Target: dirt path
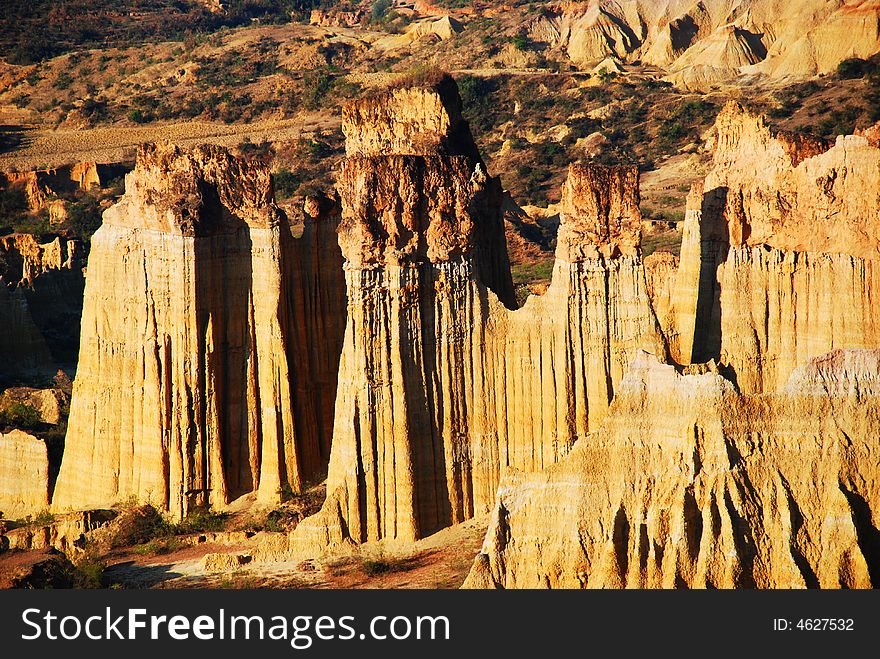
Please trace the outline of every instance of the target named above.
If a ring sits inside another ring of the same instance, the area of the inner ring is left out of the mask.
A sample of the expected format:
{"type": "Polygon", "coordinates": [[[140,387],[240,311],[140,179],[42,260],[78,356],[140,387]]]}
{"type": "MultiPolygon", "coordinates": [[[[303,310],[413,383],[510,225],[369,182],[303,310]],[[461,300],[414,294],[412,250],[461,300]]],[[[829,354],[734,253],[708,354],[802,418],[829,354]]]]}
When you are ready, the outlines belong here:
{"type": "Polygon", "coordinates": [[[22,171],[53,167],[82,161],[117,162],[132,158],[135,147],[141,143],[168,140],[181,145],[208,143],[234,147],[247,137],[253,142],[294,140],[305,134],[334,129],[339,125],[339,117],[329,113],[316,113],[284,120],[268,120],[247,124],[228,124],[198,121],[138,126],[115,126],[80,130],[60,131],[44,129],[24,129],[21,148],[0,154],[0,171],[18,170],[22,171]]]}

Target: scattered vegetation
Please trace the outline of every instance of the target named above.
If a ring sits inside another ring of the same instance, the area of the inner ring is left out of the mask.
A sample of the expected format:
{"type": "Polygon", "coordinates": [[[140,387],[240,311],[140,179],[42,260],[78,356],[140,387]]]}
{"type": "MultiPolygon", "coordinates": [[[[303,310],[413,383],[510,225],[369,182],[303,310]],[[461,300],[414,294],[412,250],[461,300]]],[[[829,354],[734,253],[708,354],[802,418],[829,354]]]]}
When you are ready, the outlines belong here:
{"type": "Polygon", "coordinates": [[[113,522],[114,530],[112,536],[102,541],[106,549],[134,546],[135,553],[142,555],[155,555],[173,552],[183,546],[179,537],[192,534],[225,530],[229,515],[206,510],[199,510],[192,512],[180,522],[171,522],[150,505],[139,505],[134,497],[118,504],[119,515],[113,522]]]}
{"type": "Polygon", "coordinates": [[[277,23],[307,19],[309,10],[322,4],[321,0],[225,0],[223,12],[213,12],[205,5],[177,0],[67,0],[61,4],[54,0],[31,0],[27,2],[7,2],[0,16],[0,56],[14,64],[32,64],[70,51],[99,47],[104,49],[150,42],[172,40],[184,42],[199,34],[212,33],[222,28],[246,25],[254,21],[277,23]]]}
{"type": "Polygon", "coordinates": [[[874,61],[857,58],[852,58],[842,61],[837,68],[837,74],[842,79],[849,79],[862,78],[868,75],[872,75],[878,73],[878,64],[874,61]]]}
{"type": "Polygon", "coordinates": [[[328,569],[332,577],[338,577],[352,573],[359,573],[367,577],[376,577],[392,573],[409,571],[419,565],[419,556],[392,556],[381,552],[372,556],[352,556],[339,558],[328,564],[328,569]]]}
{"type": "Polygon", "coordinates": [[[538,283],[545,284],[549,284],[552,276],[554,261],[553,257],[548,259],[536,262],[531,262],[512,264],[511,269],[511,273],[515,289],[518,304],[523,304],[528,296],[532,291],[530,287],[538,283]]]}
{"type": "Polygon", "coordinates": [[[856,58],[845,60],[839,65],[835,74],[816,79],[790,85],[778,92],[772,100],[763,98],[749,99],[748,104],[751,109],[767,114],[773,124],[778,128],[810,133],[830,139],[843,134],[851,134],[857,129],[864,128],[880,121],[880,55],[865,60],[856,58]]]}
{"type": "Polygon", "coordinates": [[[283,200],[293,197],[305,181],[303,177],[292,172],[286,167],[274,173],[272,177],[276,199],[283,200]]]}
{"type": "Polygon", "coordinates": [[[500,74],[489,78],[464,75],[458,79],[466,117],[493,170],[499,174],[516,199],[542,205],[558,201],[561,187],[569,163],[583,158],[606,164],[625,162],[637,163],[647,170],[653,168],[656,161],[678,153],[689,144],[699,144],[703,133],[711,126],[724,97],[711,95],[705,97],[684,92],[658,80],[616,78],[601,85],[583,85],[586,75],[560,76],[549,74],[524,77],[500,74]],[[579,140],[599,132],[607,142],[597,154],[591,156],[580,147],[579,140]]]}
{"type": "Polygon", "coordinates": [[[0,223],[4,224],[13,221],[27,211],[28,207],[27,199],[23,186],[9,185],[0,180],[0,223]]]}
{"type": "Polygon", "coordinates": [[[51,525],[55,520],[55,516],[48,509],[39,512],[33,515],[29,515],[22,519],[16,521],[16,526],[23,527],[41,527],[51,525]]]}
{"type": "Polygon", "coordinates": [[[184,535],[196,533],[222,531],[228,518],[228,514],[203,509],[190,512],[181,522],[174,524],[170,524],[168,528],[173,535],[184,535]]]}
{"type": "Polygon", "coordinates": [[[371,21],[378,22],[385,18],[389,10],[392,6],[391,0],[374,0],[374,1],[371,7],[370,15],[371,21]]]}
{"type": "Polygon", "coordinates": [[[44,424],[40,412],[32,406],[22,402],[13,401],[0,410],[0,428],[15,428],[27,431],[39,430],[43,428],[44,424]]]}
{"type": "Polygon", "coordinates": [[[142,556],[151,556],[168,554],[178,550],[182,546],[179,539],[173,535],[164,537],[149,541],[134,548],[135,553],[142,556]]]}
{"type": "Polygon", "coordinates": [[[681,233],[672,228],[666,231],[648,234],[643,236],[641,244],[643,257],[646,257],[658,251],[669,252],[678,256],[681,246],[681,233]]]}
{"type": "Polygon", "coordinates": [[[90,555],[86,555],[74,564],[75,568],[74,579],[77,588],[95,589],[103,587],[103,577],[106,567],[106,563],[90,555]]]}

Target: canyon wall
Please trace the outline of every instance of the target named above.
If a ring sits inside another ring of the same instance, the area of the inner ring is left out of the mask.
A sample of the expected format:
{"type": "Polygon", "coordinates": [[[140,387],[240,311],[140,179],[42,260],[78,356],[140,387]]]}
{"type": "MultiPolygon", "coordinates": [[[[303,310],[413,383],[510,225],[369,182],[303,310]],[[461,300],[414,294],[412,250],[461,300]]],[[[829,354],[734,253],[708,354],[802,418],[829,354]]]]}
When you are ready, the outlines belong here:
{"type": "Polygon", "coordinates": [[[771,131],[764,121],[732,103],[717,118],[713,168],[688,196],[680,259],[657,254],[642,260],[637,166],[571,165],[564,185],[552,281],[546,292],[516,309],[505,240],[501,182],[489,174],[465,122],[455,83],[447,78],[379,92],[343,108],[346,155],[337,175],[338,199],[311,196],[295,219],[275,206],[268,171],[207,145],[188,151],[169,145],[142,146],[122,200],[106,212],[90,252],[81,345],[65,451],[52,502],[55,509],[109,506],[132,495],[179,516],[206,504],[219,509],[244,494],[270,504],[327,474],[327,499],[319,513],[301,522],[291,534],[273,535],[255,552],[258,559],[312,555],[340,545],[385,540],[410,542],[482,513],[494,511],[486,541],[468,580],[468,586],[697,587],[860,587],[880,585],[876,500],[880,492],[877,433],[880,351],[872,302],[880,220],[880,151],[870,132],[830,142],[771,131]]]}
{"type": "Polygon", "coordinates": [[[681,359],[686,362],[719,358],[744,392],[773,391],[784,385],[794,367],[836,348],[880,347],[880,317],[871,297],[880,283],[880,238],[875,227],[880,226],[880,150],[864,136],[841,136],[833,145],[810,137],[772,132],[763,120],[731,102],[718,116],[713,170],[688,197],[676,298],[681,359]]]}
{"type": "Polygon", "coordinates": [[[488,176],[460,113],[460,100],[451,79],[434,88],[396,90],[349,106],[342,114],[348,153],[337,180],[343,208],[338,238],[344,255],[348,298],[348,323],[340,366],[332,453],[328,477],[328,507],[338,506],[351,537],[358,542],[382,538],[418,538],[474,514],[474,481],[483,478],[482,469],[472,463],[470,435],[478,431],[470,420],[482,400],[490,411],[493,374],[482,366],[489,348],[483,336],[490,309],[514,304],[500,211],[502,191],[499,180],[488,176]]]}
{"type": "Polygon", "coordinates": [[[338,354],[341,326],[340,295],[316,292],[342,289],[332,263],[323,264],[323,249],[304,244],[322,230],[306,227],[306,241],[293,239],[287,219],[274,203],[268,170],[232,158],[223,148],[204,146],[187,152],[169,144],[140,147],[135,170],[126,177],[126,194],[104,214],[104,222],[91,241],[82,325],[82,336],[64,455],[53,499],[54,509],[108,506],[131,495],[179,515],[206,504],[219,508],[243,494],[253,493],[262,501],[277,501],[284,491],[298,492],[305,482],[321,477],[329,444],[326,420],[328,365],[315,359],[309,352],[338,354]]]}
{"type": "Polygon", "coordinates": [[[648,295],[676,364],[663,364],[656,351],[643,352],[621,380],[604,422],[576,442],[569,455],[541,473],[511,469],[502,480],[489,531],[466,584],[471,587],[877,587],[880,583],[878,428],[880,346],[875,305],[878,227],[880,223],[880,151],[869,135],[839,137],[833,145],[810,137],[772,132],[763,120],[732,102],[718,116],[713,170],[689,193],[678,268],[671,259],[653,260],[647,271],[648,295]]]}
{"type": "Polygon", "coordinates": [[[880,496],[880,446],[877,442],[880,351],[838,351],[800,367],[780,393],[754,396],[741,394],[710,366],[680,370],[643,353],[623,380],[604,425],[593,435],[577,444],[567,459],[542,473],[513,473],[502,485],[483,548],[466,582],[466,587],[566,588],[733,588],[876,587],[880,582],[876,502],[880,496]]]}
{"type": "Polygon", "coordinates": [[[348,288],[348,324],[341,362],[327,501],[321,514],[297,528],[291,539],[291,551],[349,537],[356,542],[384,539],[412,540],[491,509],[503,469],[540,470],[560,460],[577,439],[601,422],[632,357],[643,347],[665,357],[667,347],[652,307],[640,251],[640,222],[637,167],[572,166],[566,185],[553,281],[544,296],[530,298],[523,309],[514,310],[502,219],[499,181],[488,176],[459,111],[460,101],[453,82],[445,80],[429,87],[397,90],[354,104],[343,112],[348,154],[337,180],[343,208],[340,235],[348,288]],[[416,136],[402,145],[401,135],[416,136]]]}

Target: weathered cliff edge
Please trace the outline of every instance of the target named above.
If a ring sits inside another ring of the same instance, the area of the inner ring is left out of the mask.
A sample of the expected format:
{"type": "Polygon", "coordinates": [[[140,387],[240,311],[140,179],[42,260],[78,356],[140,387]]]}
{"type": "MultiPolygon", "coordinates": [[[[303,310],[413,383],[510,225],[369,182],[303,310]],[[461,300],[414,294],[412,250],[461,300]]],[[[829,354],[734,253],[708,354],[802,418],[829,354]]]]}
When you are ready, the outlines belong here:
{"type": "Polygon", "coordinates": [[[81,247],[77,241],[57,237],[43,244],[31,234],[11,234],[0,238],[0,328],[0,385],[16,381],[37,381],[49,378],[60,368],[75,360],[75,346],[71,345],[78,337],[79,317],[83,284],[81,247]]]}
{"type": "Polygon", "coordinates": [[[731,102],[717,118],[714,166],[704,182],[689,194],[674,304],[679,338],[675,354],[684,363],[719,358],[743,392],[775,391],[783,385],[794,368],[833,349],[880,347],[880,314],[872,299],[880,284],[880,150],[865,136],[840,136],[833,145],[813,138],[783,133],[773,134],[763,120],[731,102]]]}
{"type": "MultiPolygon", "coordinates": [[[[868,136],[842,138],[835,144],[771,132],[762,120],[731,104],[718,118],[714,170],[689,196],[681,260],[641,257],[638,173],[634,167],[571,166],[565,186],[553,279],[547,292],[514,311],[498,180],[489,176],[464,121],[454,83],[446,79],[425,87],[391,90],[344,109],[347,155],[339,173],[338,254],[324,242],[294,241],[272,198],[267,173],[207,146],[188,153],[167,145],[143,149],[122,201],[108,212],[92,251],[80,365],[66,450],[53,506],[106,505],[132,494],[177,514],[252,492],[268,502],[321,471],[332,430],[326,501],[321,512],[257,548],[256,558],[311,554],[354,542],[416,539],[494,507],[495,520],[469,585],[863,586],[877,583],[876,464],[876,352],[835,349],[878,348],[871,300],[877,249],[879,150],[868,136]],[[342,317],[343,272],[348,311],[337,374],[329,325],[342,317]]],[[[305,210],[320,219],[333,207],[313,200],[305,210]]]]}
{"type": "Polygon", "coordinates": [[[730,103],[718,117],[714,169],[689,195],[679,270],[664,284],[653,275],[672,272],[668,262],[656,259],[648,270],[649,294],[672,356],[686,367],[666,366],[645,352],[618,386],[607,418],[595,432],[577,442],[568,457],[539,474],[512,470],[501,483],[491,526],[466,586],[477,587],[867,587],[880,585],[878,429],[880,343],[874,303],[880,214],[880,149],[865,136],[839,137],[834,145],[799,136],[772,133],[763,120],[730,103]]]}
{"type": "Polygon", "coordinates": [[[308,221],[303,240],[293,239],[286,216],[275,206],[268,170],[234,159],[222,148],[203,146],[188,152],[167,144],[140,147],[135,170],[126,177],[126,195],[105,213],[103,224],[93,237],[85,292],[80,355],[62,464],[53,499],[53,509],[104,507],[133,495],[178,515],[201,505],[221,507],[238,496],[254,491],[260,500],[276,501],[283,490],[299,491],[305,481],[320,476],[329,454],[329,411],[335,392],[333,353],[338,354],[344,303],[339,252],[325,234],[334,230],[332,215],[308,221]]]}
{"type": "Polygon", "coordinates": [[[595,434],[579,442],[565,460],[541,473],[514,473],[504,481],[481,554],[477,557],[465,587],[665,587],[759,587],[763,588],[868,587],[880,585],[880,550],[876,506],[880,492],[880,445],[877,438],[880,351],[836,351],[795,370],[782,392],[759,395],[743,395],[709,366],[682,371],[643,353],[623,380],[605,423],[595,434]]]}
{"type": "Polygon", "coordinates": [[[543,469],[566,454],[575,440],[601,421],[632,356],[642,347],[664,356],[667,349],[651,305],[639,250],[638,169],[572,166],[566,186],[553,282],[547,293],[514,311],[501,214],[501,191],[497,180],[488,176],[460,114],[457,89],[446,81],[434,87],[393,91],[352,105],[343,115],[349,151],[338,178],[343,211],[340,233],[348,288],[348,325],[341,363],[327,501],[320,514],[300,524],[289,539],[263,548],[263,554],[306,553],[347,541],[413,540],[492,508],[501,471],[510,466],[526,470],[543,469]],[[416,143],[398,144],[385,135],[418,135],[416,143]],[[406,128],[396,134],[388,127],[399,123],[406,128]],[[387,154],[396,148],[408,155],[387,154]]]}

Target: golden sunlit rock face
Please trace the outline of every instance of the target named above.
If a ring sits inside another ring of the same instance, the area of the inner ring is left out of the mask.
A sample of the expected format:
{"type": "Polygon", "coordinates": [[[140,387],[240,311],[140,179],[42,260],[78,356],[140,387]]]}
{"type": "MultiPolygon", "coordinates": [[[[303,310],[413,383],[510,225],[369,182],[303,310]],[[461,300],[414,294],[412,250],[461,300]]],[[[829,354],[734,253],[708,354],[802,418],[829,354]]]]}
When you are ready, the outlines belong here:
{"type": "MultiPolygon", "coordinates": [[[[642,347],[665,356],[665,343],[651,307],[639,251],[638,173],[636,167],[572,167],[566,191],[553,285],[544,297],[531,299],[523,309],[513,310],[500,213],[500,188],[479,158],[450,154],[475,153],[472,140],[457,121],[442,121],[418,132],[424,155],[407,155],[416,145],[400,147],[404,154],[361,155],[351,143],[338,180],[343,209],[340,236],[348,283],[349,317],[341,362],[327,502],[322,513],[294,533],[291,543],[312,546],[315,525],[318,537],[341,538],[340,523],[355,542],[384,539],[413,540],[492,508],[501,471],[511,466],[536,471],[556,462],[602,418],[631,357],[642,347]],[[456,127],[456,135],[436,131],[436,125],[456,127]]],[[[345,111],[347,135],[383,154],[388,150],[370,122],[357,125],[357,117],[373,117],[384,102],[387,116],[422,116],[422,106],[451,108],[443,116],[455,116],[458,96],[446,83],[426,89],[392,92],[345,111]],[[418,98],[418,107],[405,106],[418,98]]]]}
{"type": "Polygon", "coordinates": [[[513,473],[503,482],[484,545],[465,584],[470,587],[731,588],[869,587],[876,583],[877,545],[872,535],[880,486],[877,471],[877,368],[880,352],[873,350],[834,351],[797,369],[780,392],[761,395],[742,394],[713,368],[679,369],[644,353],[637,358],[622,382],[603,426],[578,444],[562,462],[540,473],[513,473]]]}
{"type": "Polygon", "coordinates": [[[490,528],[466,584],[471,587],[866,587],[880,585],[878,544],[880,343],[874,300],[880,249],[880,151],[871,131],[830,142],[770,130],[764,120],[731,102],[716,120],[713,167],[688,195],[680,259],[659,252],[643,260],[638,167],[572,163],[563,187],[552,283],[517,309],[505,241],[500,180],[490,174],[464,121],[455,82],[443,78],[374,94],[343,109],[346,156],[336,173],[338,200],[309,198],[302,238],[293,238],[288,217],[274,203],[269,173],[216,147],[180,148],[166,144],[142,147],[124,194],[91,241],[80,356],[63,459],[52,500],[56,510],[105,506],[133,495],[178,516],[205,504],[221,508],[244,494],[267,504],[328,474],[324,507],[287,534],[268,535],[253,555],[257,560],[312,556],[347,545],[376,541],[411,542],[477,515],[491,514],[490,528]]]}
{"type": "Polygon", "coordinates": [[[300,240],[293,239],[286,216],[274,205],[268,171],[233,159],[223,148],[199,147],[189,152],[167,144],[143,147],[120,202],[106,212],[101,229],[94,235],[89,261],[79,361],[64,456],[53,500],[55,509],[105,506],[134,495],[180,516],[197,505],[222,506],[240,495],[253,492],[260,500],[276,501],[284,489],[298,491],[304,481],[320,474],[329,456],[329,409],[335,395],[333,354],[338,355],[344,301],[338,252],[323,225],[334,221],[331,216],[314,219],[300,240]]]}
{"type": "Polygon", "coordinates": [[[632,0],[624,3],[599,0],[592,2],[568,2],[549,7],[528,25],[529,36],[536,41],[564,49],[570,60],[583,69],[605,62],[617,63],[637,60],[664,68],[668,79],[683,87],[701,90],[743,74],[759,73],[778,78],[832,73],[841,61],[853,57],[868,58],[880,48],[876,3],[859,1],[832,3],[821,0],[794,0],[781,5],[771,0],[756,0],[733,6],[724,0],[678,1],[632,0]]]}
{"type": "Polygon", "coordinates": [[[0,508],[7,518],[13,519],[46,510],[49,504],[49,466],[47,448],[45,442],[20,430],[13,430],[7,433],[0,433],[0,508]]]}
{"type": "MultiPolygon", "coordinates": [[[[659,354],[640,353],[629,365],[605,419],[558,464],[540,473],[512,470],[501,483],[490,529],[466,585],[472,587],[871,587],[880,583],[877,537],[878,457],[877,319],[872,297],[877,285],[877,222],[880,217],[880,150],[865,135],[840,137],[833,145],[795,135],[771,133],[762,119],[731,103],[718,116],[713,170],[689,195],[680,261],[671,296],[657,281],[651,285],[653,307],[662,320],[673,362],[665,365],[659,354]]],[[[671,265],[658,261],[652,268],[669,273],[671,265]]]]}

